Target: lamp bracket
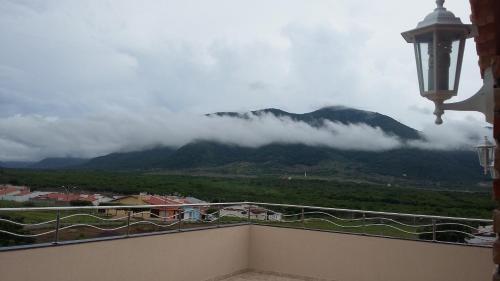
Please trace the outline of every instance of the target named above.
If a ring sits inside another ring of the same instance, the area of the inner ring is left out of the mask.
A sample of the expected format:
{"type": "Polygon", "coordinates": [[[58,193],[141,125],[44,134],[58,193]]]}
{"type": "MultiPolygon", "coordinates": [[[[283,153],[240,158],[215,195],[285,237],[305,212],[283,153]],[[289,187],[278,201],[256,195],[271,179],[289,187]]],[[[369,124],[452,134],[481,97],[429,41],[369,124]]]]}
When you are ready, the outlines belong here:
{"type": "Polygon", "coordinates": [[[495,94],[500,94],[500,90],[494,87],[494,82],[493,71],[491,67],[484,71],[483,85],[479,91],[474,95],[464,101],[452,103],[443,103],[443,101],[435,101],[435,108],[434,115],[436,115],[435,124],[442,124],[442,120],[441,116],[443,115],[445,110],[464,111],[474,111],[483,113],[487,122],[491,124],[493,123],[495,101],[494,100],[495,94]]]}

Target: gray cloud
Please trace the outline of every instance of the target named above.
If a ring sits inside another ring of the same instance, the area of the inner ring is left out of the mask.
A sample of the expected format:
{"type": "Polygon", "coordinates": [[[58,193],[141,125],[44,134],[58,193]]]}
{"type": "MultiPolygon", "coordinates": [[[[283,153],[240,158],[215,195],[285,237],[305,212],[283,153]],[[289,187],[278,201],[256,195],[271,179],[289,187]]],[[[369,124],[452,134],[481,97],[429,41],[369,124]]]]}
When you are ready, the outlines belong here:
{"type": "Polygon", "coordinates": [[[375,150],[386,150],[400,146],[400,141],[395,137],[386,135],[381,129],[363,125],[345,125],[326,121],[323,127],[315,128],[303,122],[296,122],[286,118],[277,118],[271,115],[255,116],[251,114],[249,119],[242,119],[227,117],[212,117],[182,114],[159,110],[150,113],[146,118],[144,114],[137,113],[113,112],[107,115],[92,116],[83,120],[67,118],[63,119],[38,116],[17,116],[0,119],[0,131],[4,132],[0,137],[0,160],[32,160],[52,156],[92,157],[118,151],[132,151],[160,145],[165,146],[178,147],[195,140],[208,140],[228,144],[249,147],[257,147],[272,143],[300,143],[315,146],[323,146],[342,149],[375,150]]]}
{"type": "MultiPolygon", "coordinates": [[[[303,112],[326,105],[343,105],[380,112],[419,129],[428,127],[433,121],[433,116],[424,117],[418,110],[409,109],[429,108],[429,102],[419,96],[417,85],[412,47],[405,43],[399,33],[412,27],[433,9],[434,2],[383,0],[374,5],[358,0],[235,1],[231,0],[142,2],[120,1],[0,1],[0,124],[0,159],[31,159],[49,156],[94,156],[122,149],[130,149],[162,143],[179,145],[197,137],[215,138],[189,122],[183,130],[162,119],[190,119],[208,112],[276,107],[295,112],[303,112]]],[[[337,135],[336,139],[353,138],[336,144],[338,148],[367,148],[363,138],[357,138],[357,130],[366,129],[381,141],[372,149],[386,149],[399,146],[398,142],[374,129],[326,124],[322,130],[310,132],[315,138],[301,137],[298,131],[289,137],[293,141],[327,146],[333,130],[349,132],[344,136],[337,135]]],[[[470,41],[466,50],[461,87],[464,97],[476,91],[480,83],[475,51],[470,41]]],[[[313,130],[287,121],[253,121],[250,126],[264,122],[257,130],[269,126],[278,131],[277,125],[313,130]]],[[[285,140],[262,131],[260,139],[248,135],[249,145],[285,140]]],[[[465,21],[470,13],[463,4],[447,2],[447,6],[465,21]]],[[[223,134],[243,125],[211,120],[208,125],[222,123],[215,130],[223,130],[223,134]]],[[[445,122],[464,119],[464,115],[447,113],[445,122]]],[[[230,142],[236,140],[229,137],[219,141],[230,142]]],[[[452,130],[442,130],[453,135],[452,130]]]]}
{"type": "Polygon", "coordinates": [[[387,134],[380,129],[361,124],[343,124],[327,121],[320,127],[313,127],[303,122],[297,122],[287,118],[278,118],[272,115],[252,115],[247,119],[193,115],[160,110],[133,113],[116,110],[105,114],[91,116],[84,118],[53,118],[34,115],[26,116],[16,116],[0,119],[0,160],[35,160],[47,157],[93,157],[119,151],[131,151],[160,146],[178,147],[196,140],[208,140],[233,145],[248,147],[258,147],[272,143],[293,144],[297,143],[315,146],[321,146],[346,150],[381,151],[405,147],[411,147],[425,149],[469,149],[481,136],[491,133],[486,129],[478,129],[477,122],[461,123],[453,123],[438,130],[433,127],[426,128],[423,133],[427,141],[413,141],[407,144],[402,142],[399,138],[387,134]]]}
{"type": "Polygon", "coordinates": [[[486,127],[482,127],[480,122],[474,119],[469,119],[469,120],[457,122],[458,121],[451,121],[442,126],[429,125],[423,128],[422,134],[425,140],[423,141],[410,141],[409,146],[422,149],[453,150],[456,149],[463,149],[470,150],[474,148],[485,135],[492,141],[492,130],[486,127]]]}

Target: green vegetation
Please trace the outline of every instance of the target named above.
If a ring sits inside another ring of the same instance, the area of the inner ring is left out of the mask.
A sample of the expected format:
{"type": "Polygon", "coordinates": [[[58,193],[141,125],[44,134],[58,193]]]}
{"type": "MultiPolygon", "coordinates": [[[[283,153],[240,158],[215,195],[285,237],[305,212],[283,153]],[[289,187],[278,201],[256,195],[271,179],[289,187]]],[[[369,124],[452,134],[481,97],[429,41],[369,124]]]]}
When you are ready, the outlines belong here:
{"type": "MultiPolygon", "coordinates": [[[[33,243],[34,239],[28,237],[24,237],[14,236],[6,233],[0,232],[0,247],[16,245],[20,244],[24,244],[33,243]]],[[[27,232],[23,230],[22,226],[2,221],[0,221],[0,230],[1,230],[22,235],[27,234],[27,232]]],[[[8,220],[15,221],[19,223],[23,223],[23,220],[18,218],[2,215],[0,218],[8,220]]]]}
{"type": "Polygon", "coordinates": [[[0,183],[11,183],[27,185],[36,190],[54,189],[64,185],[78,186],[80,190],[95,192],[112,192],[126,194],[132,194],[140,192],[146,192],[158,194],[176,194],[186,196],[193,196],[211,202],[249,201],[294,204],[356,209],[424,214],[486,218],[491,218],[491,211],[494,207],[490,194],[485,192],[464,192],[425,190],[408,187],[389,187],[381,185],[362,183],[342,182],[314,179],[296,179],[288,180],[275,177],[241,178],[217,177],[202,177],[131,172],[126,173],[66,170],[62,171],[46,171],[12,170],[0,170],[0,183]]]}

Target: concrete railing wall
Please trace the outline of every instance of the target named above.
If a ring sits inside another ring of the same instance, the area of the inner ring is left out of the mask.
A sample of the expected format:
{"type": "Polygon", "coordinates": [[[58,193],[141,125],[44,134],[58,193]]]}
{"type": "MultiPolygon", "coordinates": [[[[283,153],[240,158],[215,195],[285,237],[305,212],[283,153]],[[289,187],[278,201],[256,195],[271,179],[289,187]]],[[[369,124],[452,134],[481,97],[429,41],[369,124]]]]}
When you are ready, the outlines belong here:
{"type": "Polygon", "coordinates": [[[253,226],[250,230],[250,268],[262,271],[269,271],[336,281],[470,281],[491,280],[491,273],[494,267],[492,261],[490,248],[482,248],[383,238],[343,234],[334,234],[325,232],[258,226],[253,226]]]}
{"type": "Polygon", "coordinates": [[[489,280],[494,266],[491,261],[491,249],[352,235],[252,225],[241,226],[96,242],[23,250],[0,252],[0,281],[48,280],[53,281],[94,281],[98,280],[121,281],[161,280],[178,281],[200,281],[218,278],[249,269],[338,281],[434,281],[468,281],[489,280]]]}
{"type": "Polygon", "coordinates": [[[244,270],[248,267],[249,226],[233,227],[151,236],[52,247],[4,252],[0,252],[0,281],[7,281],[110,281],[156,281],[160,280],[169,281],[186,281],[207,280],[244,270]]]}

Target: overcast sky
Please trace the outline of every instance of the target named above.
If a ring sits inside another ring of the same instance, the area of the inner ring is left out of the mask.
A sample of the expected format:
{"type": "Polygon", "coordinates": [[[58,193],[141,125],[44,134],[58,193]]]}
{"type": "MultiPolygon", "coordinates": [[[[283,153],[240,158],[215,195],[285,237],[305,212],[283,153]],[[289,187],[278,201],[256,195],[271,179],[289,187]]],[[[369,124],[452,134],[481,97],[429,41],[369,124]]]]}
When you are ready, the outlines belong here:
{"type": "MultiPolygon", "coordinates": [[[[441,134],[435,133],[432,103],[420,97],[412,46],[404,41],[400,33],[415,27],[418,22],[435,7],[434,1],[384,0],[299,0],[123,1],[40,1],[2,0],[0,6],[0,160],[16,160],[37,159],[48,156],[93,156],[128,147],[135,148],[164,142],[158,140],[169,136],[145,137],[162,128],[161,118],[183,119],[215,111],[243,111],[273,107],[299,113],[311,111],[327,105],[342,105],[379,112],[420,130],[430,130],[436,138],[446,139],[453,127],[485,127],[483,115],[471,113],[446,113],[441,134]],[[108,135],[119,126],[126,128],[122,139],[108,135]],[[145,136],[132,144],[127,140],[138,130],[145,136]]],[[[481,84],[473,40],[468,40],[466,49],[458,101],[477,92],[481,84]]],[[[448,0],[444,6],[469,23],[470,6],[467,0],[448,0]]]]}

